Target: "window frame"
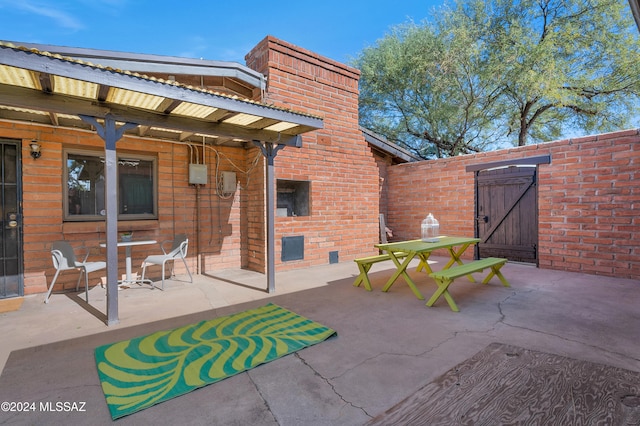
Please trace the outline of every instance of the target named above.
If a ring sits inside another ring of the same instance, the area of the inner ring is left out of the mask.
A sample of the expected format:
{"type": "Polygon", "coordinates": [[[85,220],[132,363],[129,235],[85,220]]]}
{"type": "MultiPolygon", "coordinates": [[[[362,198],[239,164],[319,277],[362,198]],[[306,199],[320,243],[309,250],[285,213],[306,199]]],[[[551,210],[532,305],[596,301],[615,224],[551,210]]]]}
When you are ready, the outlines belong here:
{"type": "MultiPolygon", "coordinates": [[[[68,222],[94,222],[106,220],[106,215],[94,214],[96,215],[70,215],[69,210],[69,171],[68,167],[69,155],[78,155],[94,157],[98,160],[105,158],[104,151],[88,150],[68,148],[63,150],[63,171],[62,175],[63,197],[63,221],[68,222]]],[[[152,171],[153,201],[153,213],[132,214],[118,213],[118,221],[151,220],[158,220],[158,197],[159,191],[158,168],[158,160],[157,156],[144,155],[136,153],[124,152],[117,152],[118,161],[135,160],[146,161],[151,162],[152,171]]],[[[116,183],[117,192],[119,192],[120,176],[119,166],[116,175],[117,182],[116,183]]],[[[118,195],[118,203],[120,198],[118,195]]]]}
{"type": "Polygon", "coordinates": [[[276,213],[286,205],[287,211],[287,215],[281,215],[281,217],[312,217],[311,200],[312,181],[308,180],[284,179],[276,179],[276,213]],[[292,197],[287,196],[284,194],[292,194],[292,197]],[[288,198],[292,202],[286,202],[288,198]],[[289,211],[289,205],[291,208],[291,214],[289,211]]]}

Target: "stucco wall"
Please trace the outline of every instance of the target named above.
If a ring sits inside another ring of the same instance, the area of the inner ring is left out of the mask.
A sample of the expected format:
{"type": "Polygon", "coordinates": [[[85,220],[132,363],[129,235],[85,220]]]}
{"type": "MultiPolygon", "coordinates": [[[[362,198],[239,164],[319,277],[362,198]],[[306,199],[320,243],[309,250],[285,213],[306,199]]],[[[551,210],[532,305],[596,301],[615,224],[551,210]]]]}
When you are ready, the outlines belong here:
{"type": "Polygon", "coordinates": [[[539,165],[538,186],[539,233],[539,264],[541,268],[554,269],[629,278],[640,278],[640,131],[636,129],[558,141],[536,145],[444,159],[397,165],[388,168],[389,192],[388,222],[397,239],[419,238],[420,223],[430,211],[440,221],[441,234],[474,235],[474,173],[465,171],[466,166],[532,156],[551,155],[551,163],[539,165]]]}

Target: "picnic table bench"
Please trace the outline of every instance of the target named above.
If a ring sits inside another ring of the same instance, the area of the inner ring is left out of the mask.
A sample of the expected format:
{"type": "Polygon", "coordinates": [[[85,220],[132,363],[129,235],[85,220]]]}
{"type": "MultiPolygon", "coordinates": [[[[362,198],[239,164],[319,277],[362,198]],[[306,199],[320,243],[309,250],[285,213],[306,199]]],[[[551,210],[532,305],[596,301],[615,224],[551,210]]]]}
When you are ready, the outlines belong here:
{"type": "MultiPolygon", "coordinates": [[[[463,264],[461,258],[466,249],[470,246],[479,242],[479,238],[439,236],[438,241],[432,242],[425,242],[421,240],[413,240],[396,242],[376,245],[379,249],[384,251],[389,255],[396,266],[396,271],[389,279],[381,291],[388,292],[397,279],[402,276],[407,284],[418,299],[424,300],[424,296],[420,292],[411,277],[407,272],[407,267],[413,259],[419,259],[418,272],[424,269],[428,273],[433,272],[429,264],[429,258],[433,251],[441,249],[448,250],[450,257],[449,261],[442,268],[447,269],[456,264],[463,264]],[[401,257],[405,259],[401,261],[401,257]]],[[[469,276],[472,281],[473,277],[469,276]]]]}
{"type": "MultiPolygon", "coordinates": [[[[353,285],[357,287],[364,283],[365,290],[372,291],[371,284],[368,275],[368,273],[371,268],[373,264],[384,261],[391,260],[390,254],[386,253],[379,255],[355,259],[353,260],[357,263],[360,273],[353,284],[353,285]]],[[[407,256],[407,253],[395,253],[396,258],[402,258],[407,256]]]]}
{"type": "Polygon", "coordinates": [[[430,307],[435,303],[440,296],[444,297],[448,303],[451,309],[455,312],[459,312],[457,305],[448,291],[449,285],[457,278],[468,275],[475,272],[481,272],[490,267],[491,271],[481,283],[487,284],[495,274],[506,288],[511,286],[499,270],[507,261],[507,259],[491,257],[460,265],[439,271],[430,273],[430,277],[434,278],[438,286],[437,290],[428,301],[425,305],[430,307]]]}

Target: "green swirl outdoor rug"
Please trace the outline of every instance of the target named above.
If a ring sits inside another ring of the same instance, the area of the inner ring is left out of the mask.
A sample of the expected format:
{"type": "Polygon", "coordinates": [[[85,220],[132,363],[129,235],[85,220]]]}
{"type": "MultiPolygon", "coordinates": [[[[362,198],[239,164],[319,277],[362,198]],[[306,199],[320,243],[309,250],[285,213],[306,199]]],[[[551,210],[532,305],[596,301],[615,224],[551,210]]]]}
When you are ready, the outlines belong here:
{"type": "Polygon", "coordinates": [[[323,341],[336,334],[334,330],[271,303],[262,307],[219,318],[98,347],[95,352],[98,373],[111,415],[114,420],[194,390],[323,341]]]}

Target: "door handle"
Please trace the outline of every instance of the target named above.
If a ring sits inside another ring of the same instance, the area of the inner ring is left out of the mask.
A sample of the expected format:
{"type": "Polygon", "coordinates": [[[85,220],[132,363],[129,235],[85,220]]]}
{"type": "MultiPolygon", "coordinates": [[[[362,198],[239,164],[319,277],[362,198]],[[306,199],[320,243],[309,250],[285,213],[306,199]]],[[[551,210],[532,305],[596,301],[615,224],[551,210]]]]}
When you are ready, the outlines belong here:
{"type": "Polygon", "coordinates": [[[480,222],[481,221],[485,223],[488,223],[488,218],[489,220],[488,216],[484,215],[486,216],[481,216],[476,218],[476,220],[480,222]]]}
{"type": "Polygon", "coordinates": [[[14,228],[18,226],[18,220],[17,222],[18,216],[16,213],[12,212],[8,213],[7,214],[7,227],[10,228],[14,228]]]}

